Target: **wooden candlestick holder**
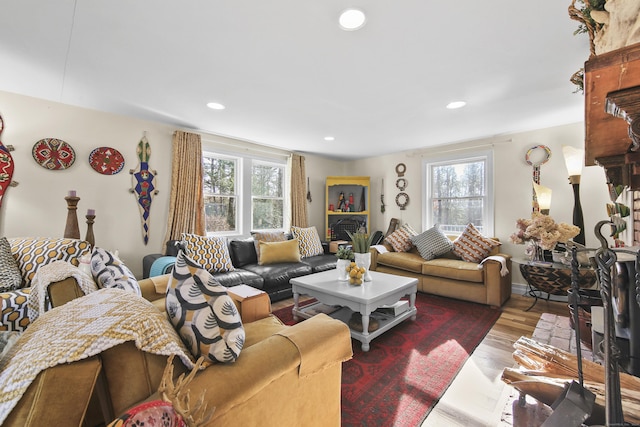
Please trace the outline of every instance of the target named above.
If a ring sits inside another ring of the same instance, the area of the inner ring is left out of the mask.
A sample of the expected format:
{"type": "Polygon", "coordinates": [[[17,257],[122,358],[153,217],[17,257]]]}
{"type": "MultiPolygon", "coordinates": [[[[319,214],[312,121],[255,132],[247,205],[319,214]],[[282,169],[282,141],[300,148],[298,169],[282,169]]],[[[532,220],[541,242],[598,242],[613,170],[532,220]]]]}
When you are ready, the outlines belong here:
{"type": "Polygon", "coordinates": [[[91,215],[87,214],[86,216],[87,230],[85,240],[91,244],[92,248],[95,247],[95,239],[93,230],[93,226],[95,217],[95,215],[91,215]]]}
{"type": "Polygon", "coordinates": [[[65,199],[67,203],[68,214],[67,217],[65,230],[64,234],[64,238],[80,239],[80,233],[77,215],[77,205],[80,199],[79,197],[75,196],[66,196],[65,199]]]}

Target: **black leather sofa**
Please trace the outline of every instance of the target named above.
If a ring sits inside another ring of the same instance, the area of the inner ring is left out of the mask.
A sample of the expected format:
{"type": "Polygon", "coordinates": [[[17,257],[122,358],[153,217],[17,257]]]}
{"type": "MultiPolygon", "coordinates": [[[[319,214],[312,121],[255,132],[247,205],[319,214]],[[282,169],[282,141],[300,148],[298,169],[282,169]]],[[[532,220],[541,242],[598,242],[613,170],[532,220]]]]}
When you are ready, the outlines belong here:
{"type": "MultiPolygon", "coordinates": [[[[302,258],[300,262],[294,263],[281,263],[265,265],[259,265],[253,239],[244,240],[229,240],[229,252],[235,271],[220,273],[211,273],[224,287],[231,287],[243,284],[265,291],[273,302],[292,297],[291,287],[289,279],[336,268],[337,259],[335,255],[328,252],[328,245],[323,243],[325,254],[306,258],[302,258]]],[[[173,256],[177,255],[177,241],[169,241],[167,245],[166,255],[158,254],[146,255],[143,260],[143,279],[149,276],[153,263],[162,257],[173,256]]]]}

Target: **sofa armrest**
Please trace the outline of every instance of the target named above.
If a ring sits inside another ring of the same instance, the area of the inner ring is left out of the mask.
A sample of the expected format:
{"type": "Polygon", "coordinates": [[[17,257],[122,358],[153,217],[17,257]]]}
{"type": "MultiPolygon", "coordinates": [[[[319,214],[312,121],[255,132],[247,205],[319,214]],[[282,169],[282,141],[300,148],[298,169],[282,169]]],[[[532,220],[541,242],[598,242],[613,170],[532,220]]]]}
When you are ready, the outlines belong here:
{"type": "Polygon", "coordinates": [[[73,277],[69,277],[60,281],[51,283],[47,288],[47,290],[52,307],[58,307],[70,301],[85,295],[76,281],[73,277]]]}
{"type": "Polygon", "coordinates": [[[286,329],[286,336],[281,333],[269,337],[243,350],[236,362],[232,364],[213,364],[198,374],[190,384],[190,396],[192,403],[204,393],[204,400],[210,408],[216,407],[212,420],[206,425],[264,425],[267,419],[269,425],[340,425],[340,390],[342,363],[352,357],[350,332],[344,323],[321,314],[286,329]]]}
{"type": "Polygon", "coordinates": [[[502,266],[501,262],[492,259],[486,260],[483,264],[484,283],[487,288],[487,304],[493,306],[499,307],[510,298],[512,287],[512,264],[511,255],[500,253],[494,255],[504,258],[506,267],[508,271],[507,275],[501,275],[502,266]]]}
{"type": "Polygon", "coordinates": [[[157,276],[144,279],[138,281],[138,284],[141,290],[142,296],[144,298],[151,302],[165,298],[166,293],[166,289],[168,285],[171,274],[165,274],[163,275],[157,276]]]}

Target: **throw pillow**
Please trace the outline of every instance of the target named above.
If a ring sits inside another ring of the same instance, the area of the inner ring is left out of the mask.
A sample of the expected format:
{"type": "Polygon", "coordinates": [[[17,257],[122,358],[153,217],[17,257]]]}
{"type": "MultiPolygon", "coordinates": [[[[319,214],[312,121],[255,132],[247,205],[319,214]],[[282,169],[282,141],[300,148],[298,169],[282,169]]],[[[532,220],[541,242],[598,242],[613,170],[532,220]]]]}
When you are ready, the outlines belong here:
{"type": "Polygon", "coordinates": [[[421,256],[426,260],[430,260],[442,255],[443,255],[452,250],[452,241],[445,235],[441,232],[437,225],[418,235],[411,237],[411,240],[418,250],[421,256]]]}
{"type": "Polygon", "coordinates": [[[260,241],[269,242],[276,242],[283,241],[287,240],[285,233],[281,231],[274,231],[272,232],[266,231],[262,232],[252,232],[253,238],[255,242],[256,253],[259,260],[260,256],[260,250],[259,243],[260,241]]]}
{"type": "Polygon", "coordinates": [[[5,236],[0,239],[0,290],[1,292],[13,290],[20,288],[22,284],[22,277],[16,261],[12,254],[10,245],[5,236]]]}
{"type": "Polygon", "coordinates": [[[389,243],[396,252],[406,252],[410,250],[413,244],[410,238],[418,234],[409,224],[405,224],[385,238],[387,243],[389,243]]]}
{"type": "Polygon", "coordinates": [[[482,235],[473,224],[469,223],[461,235],[457,237],[453,243],[453,252],[465,261],[479,263],[489,255],[493,248],[500,246],[501,243],[482,235]]]}
{"type": "Polygon", "coordinates": [[[102,248],[96,247],[91,257],[91,272],[95,281],[100,288],[117,288],[134,293],[141,296],[141,291],[138,283],[130,269],[116,256],[102,248]]]}
{"type": "Polygon", "coordinates": [[[48,264],[57,260],[67,261],[75,266],[79,266],[79,258],[86,253],[91,253],[91,246],[87,241],[81,240],[64,238],[60,239],[48,238],[11,238],[10,241],[12,252],[17,263],[22,276],[24,288],[30,286],[37,269],[41,266],[48,264]]]}
{"type": "Polygon", "coordinates": [[[166,310],[170,320],[186,345],[197,360],[202,355],[211,362],[234,362],[238,357],[245,341],[245,332],[241,321],[241,317],[233,301],[227,293],[227,289],[220,284],[212,275],[179,250],[166,295],[166,310]]]}
{"type": "Polygon", "coordinates": [[[231,260],[226,239],[221,237],[207,237],[198,235],[183,233],[182,238],[185,243],[186,252],[191,259],[205,269],[213,273],[220,272],[226,272],[235,270],[231,260]]]}
{"type": "Polygon", "coordinates": [[[315,226],[304,228],[292,226],[291,229],[293,237],[299,241],[300,255],[302,258],[325,254],[319,235],[315,226]]]}
{"type": "Polygon", "coordinates": [[[277,263],[296,262],[300,262],[300,257],[299,244],[297,239],[293,239],[280,242],[265,242],[259,241],[260,251],[258,263],[260,265],[265,265],[277,263]]]}

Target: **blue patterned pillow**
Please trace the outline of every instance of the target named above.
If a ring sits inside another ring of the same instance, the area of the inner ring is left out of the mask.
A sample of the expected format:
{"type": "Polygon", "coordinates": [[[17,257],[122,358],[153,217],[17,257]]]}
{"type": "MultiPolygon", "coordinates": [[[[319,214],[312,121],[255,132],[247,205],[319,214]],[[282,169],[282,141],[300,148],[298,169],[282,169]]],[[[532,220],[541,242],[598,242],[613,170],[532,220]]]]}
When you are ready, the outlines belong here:
{"type": "Polygon", "coordinates": [[[210,362],[234,362],[238,357],[245,341],[245,334],[240,315],[232,299],[227,293],[227,289],[220,284],[209,272],[201,267],[180,250],[178,254],[171,278],[167,288],[166,301],[166,309],[169,319],[187,347],[196,359],[203,355],[210,362]]]}
{"type": "Polygon", "coordinates": [[[430,260],[445,254],[453,249],[453,244],[451,240],[439,230],[438,226],[437,225],[416,236],[412,236],[411,240],[418,250],[421,256],[426,260],[430,260]]]}
{"type": "Polygon", "coordinates": [[[91,259],[91,271],[94,279],[100,288],[118,288],[127,291],[134,292],[141,297],[141,291],[138,283],[130,269],[116,256],[105,250],[97,247],[93,251],[91,259]]]}

